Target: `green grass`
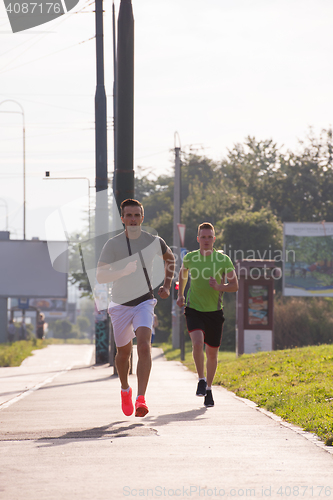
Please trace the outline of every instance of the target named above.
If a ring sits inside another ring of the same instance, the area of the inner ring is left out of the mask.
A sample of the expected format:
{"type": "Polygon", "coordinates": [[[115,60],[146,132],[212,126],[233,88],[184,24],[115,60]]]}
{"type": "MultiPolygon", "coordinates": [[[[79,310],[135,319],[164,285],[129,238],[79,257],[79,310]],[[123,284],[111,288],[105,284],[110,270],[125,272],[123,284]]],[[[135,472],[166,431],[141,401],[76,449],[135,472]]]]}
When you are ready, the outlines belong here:
{"type": "Polygon", "coordinates": [[[19,366],[22,362],[26,358],[31,355],[33,350],[42,348],[46,346],[45,341],[40,340],[36,339],[26,341],[18,341],[11,344],[6,343],[4,344],[0,344],[0,367],[6,367],[19,366]]]}
{"type": "MultiPolygon", "coordinates": [[[[333,444],[333,345],[321,345],[300,348],[244,355],[236,359],[235,353],[219,352],[218,365],[214,383],[225,387],[239,396],[254,401],[257,405],[274,413],[289,422],[299,426],[306,430],[314,433],[329,445],[333,444]]],[[[169,344],[161,344],[167,359],[180,359],[180,350],[173,350],[169,344]]],[[[184,364],[190,369],[195,371],[195,367],[191,357],[191,346],[187,344],[184,364]]]]}
{"type": "MultiPolygon", "coordinates": [[[[35,338],[27,341],[18,341],[11,344],[8,343],[0,344],[0,367],[7,367],[20,366],[23,360],[32,355],[32,351],[38,349],[43,348],[51,344],[62,344],[66,342],[61,339],[51,339],[40,340],[35,338]]],[[[90,343],[89,339],[67,339],[67,344],[75,344],[90,343]]]]}

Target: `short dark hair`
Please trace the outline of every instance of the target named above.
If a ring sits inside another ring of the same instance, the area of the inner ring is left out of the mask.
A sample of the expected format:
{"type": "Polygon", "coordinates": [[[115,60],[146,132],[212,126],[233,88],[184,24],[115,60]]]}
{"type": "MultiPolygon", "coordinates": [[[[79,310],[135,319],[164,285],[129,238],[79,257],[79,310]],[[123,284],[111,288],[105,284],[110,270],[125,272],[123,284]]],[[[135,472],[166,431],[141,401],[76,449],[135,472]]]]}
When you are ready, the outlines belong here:
{"type": "Polygon", "coordinates": [[[138,200],[132,199],[127,199],[123,201],[120,206],[121,210],[121,216],[125,215],[124,214],[124,208],[127,206],[136,206],[140,207],[142,215],[144,215],[144,210],[143,206],[138,200]]]}
{"type": "Polygon", "coordinates": [[[200,230],[203,229],[208,229],[213,230],[213,231],[215,235],[215,230],[213,225],[212,224],[208,222],[205,222],[203,223],[198,226],[198,235],[200,234],[200,230]]]}

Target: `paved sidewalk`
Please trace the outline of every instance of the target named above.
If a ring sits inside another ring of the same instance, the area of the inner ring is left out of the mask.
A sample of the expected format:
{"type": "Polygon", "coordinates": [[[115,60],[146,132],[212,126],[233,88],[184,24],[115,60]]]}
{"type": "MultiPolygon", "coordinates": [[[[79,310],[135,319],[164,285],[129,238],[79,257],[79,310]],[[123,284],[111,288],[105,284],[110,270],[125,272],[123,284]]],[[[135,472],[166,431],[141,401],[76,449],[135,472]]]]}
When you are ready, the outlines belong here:
{"type": "Polygon", "coordinates": [[[19,367],[0,367],[0,409],[11,405],[19,399],[28,395],[28,391],[36,390],[43,385],[50,382],[60,375],[78,365],[92,365],[95,349],[93,345],[76,345],[65,344],[61,345],[51,345],[44,348],[33,351],[33,355],[26,358],[19,367]]]}
{"type": "MultiPolygon", "coordinates": [[[[109,366],[87,366],[85,357],[80,366],[67,370],[28,395],[0,411],[0,500],[46,500],[149,498],[202,498],[251,497],[280,499],[287,498],[328,498],[333,495],[333,455],[299,433],[287,427],[283,423],[268,416],[221,387],[214,387],[215,408],[205,409],[202,398],[195,397],[196,377],[178,362],[166,362],[160,349],[153,348],[153,368],[147,394],[147,401],[150,411],[145,418],[126,417],[121,413],[119,381],[109,366]]],[[[1,393],[6,391],[4,380],[0,370],[1,393]]],[[[136,376],[131,375],[131,385],[136,392],[136,376]]]]}

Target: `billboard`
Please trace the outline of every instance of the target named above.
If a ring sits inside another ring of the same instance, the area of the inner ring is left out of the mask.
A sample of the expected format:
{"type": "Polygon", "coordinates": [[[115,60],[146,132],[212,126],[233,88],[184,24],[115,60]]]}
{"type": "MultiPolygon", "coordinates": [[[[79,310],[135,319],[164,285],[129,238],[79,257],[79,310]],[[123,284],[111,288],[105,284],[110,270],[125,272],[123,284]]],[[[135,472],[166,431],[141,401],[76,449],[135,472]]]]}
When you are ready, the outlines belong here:
{"type": "Polygon", "coordinates": [[[67,310],[67,299],[57,298],[59,299],[49,298],[35,298],[31,300],[30,299],[29,304],[39,310],[45,313],[48,312],[66,312],[67,310]]]}
{"type": "Polygon", "coordinates": [[[320,222],[322,223],[284,223],[283,276],[283,294],[286,296],[326,296],[333,297],[333,223],[320,222]]]}
{"type": "Polygon", "coordinates": [[[27,307],[31,312],[31,307],[42,312],[45,316],[46,319],[54,318],[57,319],[63,319],[67,318],[67,299],[63,298],[31,298],[27,299],[17,298],[11,298],[11,307],[14,308],[23,309],[24,301],[28,302],[27,303],[27,307]]]}
{"type": "Polygon", "coordinates": [[[68,257],[67,252],[68,245],[67,242],[59,241],[49,242],[38,240],[0,240],[0,297],[41,298],[47,297],[60,298],[67,298],[67,261],[68,257]],[[51,261],[49,250],[50,245],[52,246],[55,258],[51,261]],[[57,271],[56,268],[61,268],[62,272],[57,271]]]}

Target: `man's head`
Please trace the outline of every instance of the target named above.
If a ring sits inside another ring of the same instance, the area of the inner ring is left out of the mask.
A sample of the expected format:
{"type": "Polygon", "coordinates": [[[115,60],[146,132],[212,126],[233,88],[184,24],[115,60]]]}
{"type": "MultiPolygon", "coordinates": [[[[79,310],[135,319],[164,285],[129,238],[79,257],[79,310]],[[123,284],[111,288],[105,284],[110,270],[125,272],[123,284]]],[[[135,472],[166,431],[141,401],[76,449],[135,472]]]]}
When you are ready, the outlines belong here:
{"type": "Polygon", "coordinates": [[[142,216],[144,215],[144,211],[143,206],[138,200],[132,199],[127,199],[123,201],[120,206],[121,212],[121,217],[125,216],[124,215],[124,208],[128,206],[133,206],[140,207],[142,216]]]}
{"type": "Polygon", "coordinates": [[[205,222],[198,226],[198,232],[197,239],[201,253],[203,252],[207,252],[211,253],[212,252],[214,243],[216,239],[214,227],[211,223],[205,222]]]}
{"type": "Polygon", "coordinates": [[[126,234],[135,238],[140,235],[141,225],[143,221],[144,217],[144,213],[142,204],[136,200],[132,199],[126,199],[121,204],[121,220],[125,226],[126,234]]]}
{"type": "Polygon", "coordinates": [[[213,232],[215,236],[215,231],[214,227],[211,223],[207,222],[205,222],[200,224],[199,223],[198,230],[198,236],[200,235],[200,231],[203,229],[209,229],[213,231],[213,232]]]}

